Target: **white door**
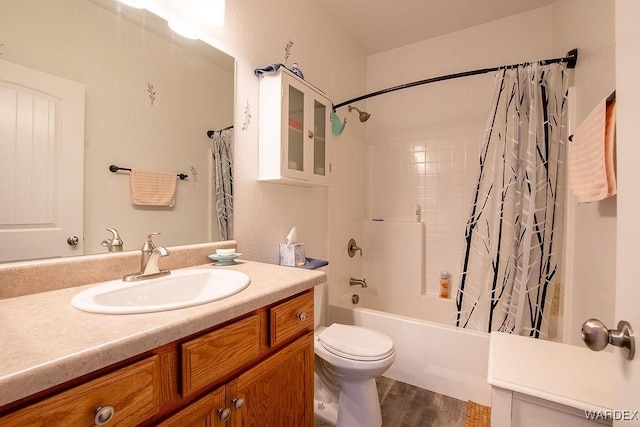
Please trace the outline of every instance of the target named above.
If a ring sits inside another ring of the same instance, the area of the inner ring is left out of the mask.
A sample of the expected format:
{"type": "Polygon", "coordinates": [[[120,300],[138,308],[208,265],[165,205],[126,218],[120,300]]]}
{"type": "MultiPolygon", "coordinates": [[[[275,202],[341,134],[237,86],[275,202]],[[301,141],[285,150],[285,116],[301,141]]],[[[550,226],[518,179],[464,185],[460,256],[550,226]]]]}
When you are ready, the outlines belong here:
{"type": "MultiPolygon", "coordinates": [[[[617,199],[617,270],[616,293],[616,321],[627,320],[635,331],[636,346],[640,345],[640,270],[639,266],[640,262],[640,80],[637,75],[640,69],[640,2],[636,0],[616,0],[616,77],[617,131],[617,166],[619,193],[617,199]]],[[[640,425],[640,386],[640,351],[636,350],[636,357],[631,361],[626,360],[621,349],[615,348],[616,355],[614,363],[614,408],[622,412],[620,417],[632,420],[616,422],[616,425],[640,425]]],[[[617,325],[606,325],[614,329],[617,325]]]]}
{"type": "Polygon", "coordinates": [[[6,61],[0,60],[0,262],[5,261],[65,256],[82,254],[83,204],[84,90],[84,85],[6,61]],[[75,236],[78,244],[73,244],[75,236]]]}

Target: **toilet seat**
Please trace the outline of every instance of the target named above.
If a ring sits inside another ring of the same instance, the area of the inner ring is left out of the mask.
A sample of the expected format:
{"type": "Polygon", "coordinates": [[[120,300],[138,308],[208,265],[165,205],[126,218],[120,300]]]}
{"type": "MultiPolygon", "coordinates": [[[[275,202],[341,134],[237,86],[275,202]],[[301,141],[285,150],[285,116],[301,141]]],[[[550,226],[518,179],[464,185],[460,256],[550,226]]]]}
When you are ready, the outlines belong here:
{"type": "Polygon", "coordinates": [[[387,358],[395,352],[392,340],[387,336],[377,331],[357,326],[338,324],[333,324],[320,332],[317,336],[318,342],[328,351],[337,356],[352,360],[361,361],[377,361],[387,358]]]}

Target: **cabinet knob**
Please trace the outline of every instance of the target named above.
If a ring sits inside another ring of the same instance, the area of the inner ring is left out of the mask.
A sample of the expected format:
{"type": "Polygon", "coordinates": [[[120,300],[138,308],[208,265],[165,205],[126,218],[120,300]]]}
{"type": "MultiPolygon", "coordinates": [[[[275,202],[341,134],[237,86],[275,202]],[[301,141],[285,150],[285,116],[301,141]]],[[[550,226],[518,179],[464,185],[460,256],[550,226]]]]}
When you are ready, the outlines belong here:
{"type": "Polygon", "coordinates": [[[232,400],[232,402],[236,410],[238,410],[242,408],[244,406],[245,402],[244,398],[236,398],[232,400]]]}
{"type": "Polygon", "coordinates": [[[305,320],[307,316],[305,312],[300,312],[296,314],[296,316],[300,321],[304,321],[305,320]]]}
{"type": "Polygon", "coordinates": [[[231,409],[229,408],[220,408],[219,410],[218,408],[218,413],[222,421],[227,421],[230,419],[231,413],[231,409]]]}
{"type": "Polygon", "coordinates": [[[99,426],[104,425],[111,421],[115,414],[115,409],[111,406],[105,405],[107,406],[100,406],[95,408],[95,412],[94,423],[99,426]]]}
{"type": "Polygon", "coordinates": [[[67,238],[67,241],[68,245],[73,246],[77,246],[79,242],[79,238],[76,236],[71,236],[67,238]]]}
{"type": "Polygon", "coordinates": [[[312,139],[315,137],[315,133],[313,131],[309,130],[308,132],[308,136],[311,140],[312,139]]]}

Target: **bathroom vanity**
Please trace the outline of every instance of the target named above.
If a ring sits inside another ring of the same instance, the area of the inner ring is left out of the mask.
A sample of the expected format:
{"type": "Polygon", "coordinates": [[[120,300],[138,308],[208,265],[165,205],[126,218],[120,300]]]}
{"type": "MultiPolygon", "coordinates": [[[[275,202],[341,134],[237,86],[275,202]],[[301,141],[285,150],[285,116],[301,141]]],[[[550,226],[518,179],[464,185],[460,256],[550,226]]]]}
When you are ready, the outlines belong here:
{"type": "MultiPolygon", "coordinates": [[[[313,426],[313,286],[325,281],[325,273],[244,261],[228,268],[244,272],[251,278],[251,284],[242,292],[222,300],[190,308],[154,313],[126,315],[105,315],[82,312],[71,307],[69,301],[74,294],[88,286],[62,289],[0,300],[4,332],[0,355],[3,361],[0,372],[0,425],[112,425],[155,425],[172,426],[195,425],[274,425],[313,426]]],[[[197,268],[221,268],[208,265],[197,268]]]]}

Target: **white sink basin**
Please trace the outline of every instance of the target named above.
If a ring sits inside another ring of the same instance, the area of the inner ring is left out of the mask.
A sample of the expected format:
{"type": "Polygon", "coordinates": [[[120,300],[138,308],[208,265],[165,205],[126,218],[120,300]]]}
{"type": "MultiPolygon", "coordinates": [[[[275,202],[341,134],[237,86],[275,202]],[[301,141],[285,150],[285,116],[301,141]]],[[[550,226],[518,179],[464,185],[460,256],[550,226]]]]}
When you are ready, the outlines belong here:
{"type": "Polygon", "coordinates": [[[76,294],[72,299],[71,303],[75,308],[89,312],[111,314],[121,314],[144,313],[171,310],[203,304],[228,297],[241,291],[249,285],[250,279],[246,274],[237,271],[220,269],[186,269],[175,270],[166,276],[134,282],[125,282],[120,279],[101,283],[76,294]]]}

